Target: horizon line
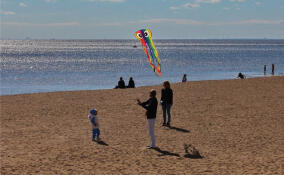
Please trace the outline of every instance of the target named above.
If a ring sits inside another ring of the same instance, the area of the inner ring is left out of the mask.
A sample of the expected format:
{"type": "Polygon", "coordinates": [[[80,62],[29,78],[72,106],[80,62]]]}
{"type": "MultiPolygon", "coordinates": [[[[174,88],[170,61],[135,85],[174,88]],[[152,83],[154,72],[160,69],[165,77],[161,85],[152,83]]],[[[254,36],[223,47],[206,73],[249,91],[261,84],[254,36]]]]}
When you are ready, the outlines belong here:
{"type": "MultiPolygon", "coordinates": [[[[121,39],[123,38],[111,38],[113,39],[107,38],[89,38],[91,39],[83,38],[33,38],[27,37],[25,38],[0,38],[0,40],[136,40],[135,38],[131,39],[125,39],[127,38],[121,39]]],[[[262,38],[187,38],[183,39],[179,38],[155,38],[155,40],[283,40],[284,38],[272,38],[264,37],[262,38]]]]}

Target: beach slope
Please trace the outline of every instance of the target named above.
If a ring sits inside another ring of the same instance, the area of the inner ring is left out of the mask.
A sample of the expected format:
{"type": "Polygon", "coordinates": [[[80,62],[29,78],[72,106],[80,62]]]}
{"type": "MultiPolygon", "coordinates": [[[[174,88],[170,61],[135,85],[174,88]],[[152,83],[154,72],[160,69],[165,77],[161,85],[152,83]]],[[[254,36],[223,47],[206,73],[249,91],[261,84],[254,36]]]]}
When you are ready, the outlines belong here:
{"type": "Polygon", "coordinates": [[[280,175],[284,174],[284,76],[237,80],[224,80],[192,82],[172,84],[172,88],[174,92],[174,104],[172,108],[172,128],[163,127],[161,106],[158,106],[158,111],[156,123],[156,133],[157,149],[146,149],[149,140],[144,109],[137,105],[136,99],[146,100],[151,89],[156,89],[159,101],[162,85],[131,89],[103,90],[46,93],[0,96],[1,108],[1,175],[24,174],[123,174],[201,174],[269,174],[280,175]],[[87,116],[90,109],[96,107],[100,119],[102,143],[91,142],[91,126],[87,116]],[[196,156],[190,151],[186,152],[184,144],[191,145],[200,153],[201,157],[196,156]]]}

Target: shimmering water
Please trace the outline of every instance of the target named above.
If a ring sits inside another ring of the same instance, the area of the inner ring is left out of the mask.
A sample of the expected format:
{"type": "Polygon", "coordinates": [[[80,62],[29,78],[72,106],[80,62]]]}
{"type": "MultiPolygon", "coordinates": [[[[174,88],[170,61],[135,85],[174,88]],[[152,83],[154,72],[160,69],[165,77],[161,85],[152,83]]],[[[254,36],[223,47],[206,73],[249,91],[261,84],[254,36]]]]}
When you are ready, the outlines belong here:
{"type": "Polygon", "coordinates": [[[263,67],[267,64],[267,72],[266,76],[270,76],[271,70],[271,64],[275,64],[275,75],[284,75],[284,40],[154,40],[157,49],[161,60],[163,76],[158,78],[151,69],[140,43],[136,40],[1,40],[1,95],[43,92],[96,89],[109,89],[114,87],[117,83],[118,79],[122,76],[127,84],[129,77],[132,76],[137,86],[141,86],[159,84],[166,80],[173,82],[180,82],[184,73],[187,73],[189,81],[220,79],[232,79],[236,77],[238,72],[242,72],[248,77],[264,76],[263,67]]]}

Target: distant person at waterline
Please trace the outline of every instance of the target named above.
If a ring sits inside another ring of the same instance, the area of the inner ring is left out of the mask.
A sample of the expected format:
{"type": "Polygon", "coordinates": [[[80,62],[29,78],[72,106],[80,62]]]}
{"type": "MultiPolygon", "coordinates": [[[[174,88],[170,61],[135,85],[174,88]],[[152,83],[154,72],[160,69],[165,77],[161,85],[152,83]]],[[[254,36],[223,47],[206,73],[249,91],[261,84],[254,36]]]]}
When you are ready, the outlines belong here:
{"type": "Polygon", "coordinates": [[[135,83],[132,77],[130,77],[127,88],[135,88],[135,83]]]}
{"type": "Polygon", "coordinates": [[[240,72],[237,77],[237,78],[244,79],[246,78],[245,75],[240,72]]]}
{"type": "Polygon", "coordinates": [[[123,89],[126,88],[125,83],[122,77],[120,77],[120,81],[119,79],[118,84],[115,88],[115,89],[119,88],[123,89]]]}
{"type": "Polygon", "coordinates": [[[188,75],[184,74],[182,80],[182,82],[187,82],[187,76],[188,75]]]}

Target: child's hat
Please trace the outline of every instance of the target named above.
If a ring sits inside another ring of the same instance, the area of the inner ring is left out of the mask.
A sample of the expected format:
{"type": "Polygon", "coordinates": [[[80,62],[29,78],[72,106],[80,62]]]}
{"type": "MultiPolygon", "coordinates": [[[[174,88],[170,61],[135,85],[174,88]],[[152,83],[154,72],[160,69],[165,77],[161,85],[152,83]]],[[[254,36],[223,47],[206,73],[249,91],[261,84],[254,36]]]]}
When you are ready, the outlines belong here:
{"type": "Polygon", "coordinates": [[[91,109],[90,112],[90,114],[95,115],[95,113],[98,111],[95,109],[91,109]]]}

